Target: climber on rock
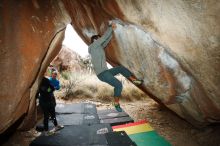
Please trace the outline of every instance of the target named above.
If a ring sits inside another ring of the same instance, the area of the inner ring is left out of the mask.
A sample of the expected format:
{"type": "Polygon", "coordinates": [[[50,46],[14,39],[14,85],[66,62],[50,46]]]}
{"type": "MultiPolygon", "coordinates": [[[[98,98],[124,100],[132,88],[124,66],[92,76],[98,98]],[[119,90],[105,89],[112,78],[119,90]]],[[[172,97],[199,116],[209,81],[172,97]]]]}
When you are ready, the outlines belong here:
{"type": "Polygon", "coordinates": [[[109,22],[108,28],[107,30],[102,37],[99,35],[93,35],[91,38],[91,43],[88,49],[90,56],[91,54],[91,59],[93,66],[95,72],[97,76],[101,81],[105,82],[114,87],[114,103],[115,109],[119,112],[123,111],[122,110],[120,106],[119,99],[120,95],[121,97],[122,87],[122,83],[115,77],[114,76],[120,73],[121,74],[125,77],[129,79],[136,85],[141,85],[143,81],[135,78],[131,72],[126,68],[124,66],[120,66],[114,67],[110,69],[107,68],[106,58],[104,49],[106,48],[112,37],[112,33],[116,28],[117,27],[115,23],[111,22],[109,22]]]}

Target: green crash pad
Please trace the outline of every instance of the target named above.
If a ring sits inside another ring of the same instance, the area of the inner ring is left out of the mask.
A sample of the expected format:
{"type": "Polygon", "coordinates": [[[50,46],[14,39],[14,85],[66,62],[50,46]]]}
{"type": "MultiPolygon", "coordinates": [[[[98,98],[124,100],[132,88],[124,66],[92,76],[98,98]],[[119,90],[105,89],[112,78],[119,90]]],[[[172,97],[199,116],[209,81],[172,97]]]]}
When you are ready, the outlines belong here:
{"type": "Polygon", "coordinates": [[[148,131],[150,132],[145,132],[134,134],[129,135],[129,136],[133,142],[134,141],[137,145],[138,146],[170,146],[172,145],[168,143],[170,142],[167,142],[164,138],[159,135],[154,131],[148,131]]]}

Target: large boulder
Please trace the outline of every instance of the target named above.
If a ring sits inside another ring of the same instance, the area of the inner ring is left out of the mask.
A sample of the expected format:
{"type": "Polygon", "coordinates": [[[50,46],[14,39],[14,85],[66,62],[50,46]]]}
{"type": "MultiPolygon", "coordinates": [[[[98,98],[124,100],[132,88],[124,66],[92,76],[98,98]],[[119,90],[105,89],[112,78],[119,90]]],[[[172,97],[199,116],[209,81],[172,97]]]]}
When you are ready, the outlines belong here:
{"type": "Polygon", "coordinates": [[[54,59],[51,63],[59,72],[67,71],[68,72],[73,71],[71,72],[80,71],[86,71],[87,67],[85,62],[84,64],[84,60],[86,60],[83,58],[76,52],[64,45],[63,45],[59,53],[54,59]]]}
{"type": "Polygon", "coordinates": [[[53,0],[39,1],[35,0],[29,1],[1,0],[0,3],[0,66],[0,81],[0,133],[1,133],[18,120],[24,122],[20,128],[25,129],[31,127],[35,121],[35,96],[38,83],[44,72],[47,66],[60,50],[66,26],[71,21],[65,10],[63,3],[59,0],[53,0]]]}
{"type": "Polygon", "coordinates": [[[219,46],[220,40],[220,20],[219,16],[220,4],[218,0],[208,1],[180,1],[172,0],[166,1],[144,0],[105,0],[107,1],[97,0],[92,1],[86,0],[77,0],[73,1],[67,0],[63,1],[72,19],[72,23],[74,27],[84,40],[89,44],[89,38],[94,34],[103,33],[106,27],[105,22],[108,20],[117,18],[117,29],[114,33],[115,36],[108,47],[106,51],[108,61],[114,66],[120,64],[128,68],[138,77],[144,79],[144,84],[141,88],[157,101],[163,104],[183,118],[197,126],[220,121],[220,72],[219,74],[220,58],[219,46]]]}

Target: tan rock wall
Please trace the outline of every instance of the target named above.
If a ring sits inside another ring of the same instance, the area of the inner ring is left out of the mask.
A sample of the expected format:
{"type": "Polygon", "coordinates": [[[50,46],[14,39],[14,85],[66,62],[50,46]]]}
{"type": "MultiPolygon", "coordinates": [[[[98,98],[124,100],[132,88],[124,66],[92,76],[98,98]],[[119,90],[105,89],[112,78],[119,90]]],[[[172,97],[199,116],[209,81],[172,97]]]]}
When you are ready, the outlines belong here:
{"type": "MultiPolygon", "coordinates": [[[[39,0],[25,1],[3,0],[0,3],[0,69],[0,81],[0,112],[0,134],[5,130],[23,115],[28,115],[34,116],[35,102],[35,94],[31,93],[32,86],[36,79],[43,75],[43,71],[52,59],[58,52],[61,47],[54,47],[61,44],[64,34],[65,27],[70,20],[61,2],[57,0],[50,1],[37,1],[39,0]],[[57,35],[59,39],[55,41],[60,43],[52,47],[52,40],[56,38],[57,35]],[[53,51],[47,55],[49,47],[53,51]],[[43,66],[41,65],[43,61],[48,62],[43,66]],[[45,55],[49,56],[47,59],[45,55]]],[[[26,116],[26,126],[32,126],[27,122],[34,121],[34,119],[29,119],[31,116],[26,116]]],[[[35,89],[34,93],[36,93],[35,89]]]]}
{"type": "Polygon", "coordinates": [[[109,0],[103,1],[99,0],[91,1],[63,1],[72,19],[74,27],[83,38],[88,42],[91,35],[101,33],[105,30],[105,21],[113,19],[119,19],[115,33],[115,37],[107,49],[106,53],[109,62],[114,65],[121,64],[127,67],[138,77],[144,79],[144,86],[141,88],[148,93],[156,100],[162,103],[182,117],[195,125],[205,124],[211,122],[220,122],[220,93],[219,89],[220,85],[220,74],[218,70],[220,63],[219,41],[220,35],[220,21],[219,14],[220,4],[217,0],[211,1],[181,1],[171,0],[165,1],[153,0],[109,0]]]}

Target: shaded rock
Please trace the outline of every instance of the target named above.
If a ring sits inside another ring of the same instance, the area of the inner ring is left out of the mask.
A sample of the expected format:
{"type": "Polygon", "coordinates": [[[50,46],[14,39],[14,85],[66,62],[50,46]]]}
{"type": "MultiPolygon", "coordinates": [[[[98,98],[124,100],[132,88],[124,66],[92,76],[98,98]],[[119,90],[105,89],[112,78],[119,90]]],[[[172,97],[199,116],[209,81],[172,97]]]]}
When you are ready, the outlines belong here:
{"type": "Polygon", "coordinates": [[[70,21],[69,17],[67,14],[63,5],[59,0],[47,1],[36,1],[38,0],[26,1],[2,0],[0,3],[0,13],[1,17],[0,22],[0,75],[1,73],[0,80],[0,112],[0,134],[4,131],[23,115],[26,115],[20,128],[24,129],[32,127],[35,122],[36,117],[35,102],[35,96],[39,80],[45,71],[47,66],[54,56],[59,52],[64,35],[65,27],[70,21]]]}
{"type": "Polygon", "coordinates": [[[116,18],[117,28],[113,35],[115,36],[106,50],[107,58],[110,64],[115,65],[121,64],[128,68],[139,78],[144,79],[144,84],[141,88],[155,100],[177,113],[178,115],[197,126],[206,124],[210,122],[220,122],[220,91],[218,90],[220,86],[220,78],[218,70],[220,63],[219,57],[220,55],[219,49],[220,21],[218,13],[219,6],[217,1],[201,2],[203,1],[177,1],[173,0],[168,2],[156,1],[146,0],[148,1],[119,1],[113,0],[104,2],[100,0],[92,1],[77,1],[63,1],[72,19],[74,27],[84,40],[89,43],[89,38],[94,34],[102,34],[105,29],[105,21],[116,18]],[[77,12],[78,17],[74,17],[77,12]]]}

